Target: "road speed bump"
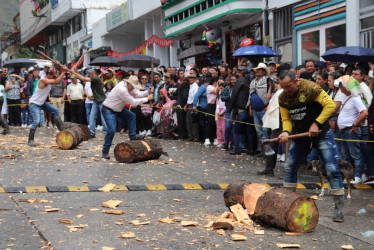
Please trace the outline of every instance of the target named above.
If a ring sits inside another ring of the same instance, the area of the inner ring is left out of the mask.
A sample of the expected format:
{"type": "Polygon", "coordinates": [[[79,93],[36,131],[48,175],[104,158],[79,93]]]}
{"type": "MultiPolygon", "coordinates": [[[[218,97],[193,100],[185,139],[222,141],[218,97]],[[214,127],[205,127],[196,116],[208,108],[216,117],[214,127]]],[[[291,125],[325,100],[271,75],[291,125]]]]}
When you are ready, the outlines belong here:
{"type": "Polygon", "coordinates": [[[182,184],[182,186],[183,186],[185,190],[202,190],[203,188],[198,184],[182,184]]]}
{"type": "Polygon", "coordinates": [[[88,187],[86,186],[67,186],[67,188],[68,188],[70,192],[86,192],[90,191],[88,187]]]}
{"type": "Polygon", "coordinates": [[[5,191],[3,187],[0,187],[0,193],[5,193],[5,191]]]}
{"type": "Polygon", "coordinates": [[[161,184],[152,184],[150,185],[146,185],[148,189],[148,190],[152,191],[156,191],[167,190],[166,186],[161,184]]]}
{"type": "Polygon", "coordinates": [[[122,185],[116,185],[113,189],[112,191],[129,191],[127,187],[128,186],[122,185]]]}
{"type": "Polygon", "coordinates": [[[37,193],[48,192],[47,188],[44,186],[25,186],[25,189],[27,193],[37,193]]]}
{"type": "Polygon", "coordinates": [[[218,184],[221,188],[222,189],[227,189],[227,188],[229,185],[229,183],[220,183],[218,184]]]}

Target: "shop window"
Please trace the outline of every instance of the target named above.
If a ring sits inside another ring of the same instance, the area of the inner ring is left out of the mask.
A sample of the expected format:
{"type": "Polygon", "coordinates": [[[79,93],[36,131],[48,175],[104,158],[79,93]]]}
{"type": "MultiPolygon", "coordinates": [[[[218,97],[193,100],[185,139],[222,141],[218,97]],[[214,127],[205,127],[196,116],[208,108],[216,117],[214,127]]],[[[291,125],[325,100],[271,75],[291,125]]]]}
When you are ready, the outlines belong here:
{"type": "Polygon", "coordinates": [[[360,9],[367,8],[365,7],[370,7],[374,5],[374,0],[362,0],[358,1],[360,2],[360,9]]]}
{"type": "Polygon", "coordinates": [[[319,61],[320,53],[320,32],[319,30],[311,32],[305,33],[301,35],[302,59],[303,62],[308,59],[312,59],[316,61],[319,61]]]}
{"type": "Polygon", "coordinates": [[[341,24],[343,25],[340,25],[328,28],[325,29],[326,41],[326,51],[330,49],[339,47],[347,45],[346,44],[345,34],[346,32],[346,28],[345,24],[341,24]],[[342,35],[344,35],[344,39],[342,39],[342,35]]]}

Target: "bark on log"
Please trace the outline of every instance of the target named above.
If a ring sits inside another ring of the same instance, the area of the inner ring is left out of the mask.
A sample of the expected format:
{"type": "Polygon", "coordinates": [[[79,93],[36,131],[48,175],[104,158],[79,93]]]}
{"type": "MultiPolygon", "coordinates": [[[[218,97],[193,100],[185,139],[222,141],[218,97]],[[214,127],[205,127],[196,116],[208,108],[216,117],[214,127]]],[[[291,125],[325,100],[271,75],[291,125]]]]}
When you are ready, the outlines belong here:
{"type": "Polygon", "coordinates": [[[239,203],[240,204],[244,207],[242,208],[246,208],[244,203],[243,200],[243,187],[248,184],[250,184],[250,182],[245,180],[236,180],[232,182],[231,182],[223,194],[226,207],[230,209],[230,207],[234,205],[239,203]]]}
{"type": "Polygon", "coordinates": [[[81,129],[77,126],[73,126],[69,128],[61,131],[56,135],[56,142],[59,147],[66,150],[75,148],[78,145],[83,141],[84,135],[81,129]]]}
{"type": "Polygon", "coordinates": [[[117,161],[123,163],[132,163],[141,161],[145,161],[154,159],[158,159],[164,153],[161,145],[158,141],[154,140],[136,140],[132,141],[122,142],[117,144],[114,150],[114,155],[117,161]]]}
{"type": "Polygon", "coordinates": [[[263,222],[273,226],[280,227],[292,232],[299,232],[304,233],[312,231],[317,226],[319,217],[318,209],[313,199],[310,198],[281,187],[282,188],[274,188],[264,193],[257,201],[254,217],[257,218],[263,222]]]}
{"type": "Polygon", "coordinates": [[[82,131],[84,136],[83,139],[85,141],[89,140],[91,138],[90,131],[88,127],[88,126],[83,125],[75,123],[69,122],[64,122],[63,126],[64,126],[65,130],[66,129],[73,127],[79,127],[82,131]]]}

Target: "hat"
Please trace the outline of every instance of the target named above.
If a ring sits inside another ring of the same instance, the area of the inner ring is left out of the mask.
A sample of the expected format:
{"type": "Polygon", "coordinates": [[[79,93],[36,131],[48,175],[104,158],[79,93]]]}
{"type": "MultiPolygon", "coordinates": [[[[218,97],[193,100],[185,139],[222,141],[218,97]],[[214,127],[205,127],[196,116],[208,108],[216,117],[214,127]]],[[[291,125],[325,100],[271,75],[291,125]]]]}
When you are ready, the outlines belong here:
{"type": "Polygon", "coordinates": [[[53,66],[51,61],[48,61],[44,63],[44,67],[52,67],[53,66]]]}
{"type": "Polygon", "coordinates": [[[341,63],[339,67],[342,68],[344,68],[344,70],[347,66],[347,64],[343,63],[341,63]]]}
{"type": "Polygon", "coordinates": [[[70,79],[76,79],[77,77],[75,74],[71,74],[70,77],[70,79]]]}
{"type": "Polygon", "coordinates": [[[326,62],[322,61],[320,61],[316,63],[316,66],[324,68],[322,67],[326,67],[326,62]]]}
{"type": "Polygon", "coordinates": [[[276,65],[275,61],[271,61],[267,64],[269,65],[272,64],[276,65]]]}
{"type": "Polygon", "coordinates": [[[90,76],[88,75],[95,73],[95,70],[92,68],[88,69],[86,72],[86,76],[90,76]]]}
{"type": "Polygon", "coordinates": [[[141,88],[141,84],[140,86],[139,81],[137,77],[133,75],[132,75],[127,79],[125,79],[126,82],[131,84],[135,89],[139,89],[141,88]]]}
{"type": "Polygon", "coordinates": [[[118,70],[115,74],[115,76],[121,75],[124,76],[124,71],[122,70],[118,70]]]}
{"type": "Polygon", "coordinates": [[[110,68],[105,69],[109,72],[114,73],[114,70],[111,68],[110,68]]]}
{"type": "Polygon", "coordinates": [[[196,78],[196,75],[193,73],[189,73],[188,78],[196,78]]]}
{"type": "Polygon", "coordinates": [[[266,65],[267,64],[261,63],[260,62],[256,68],[254,68],[254,70],[263,69],[266,71],[266,75],[269,75],[270,74],[270,70],[269,69],[266,65]]]}
{"type": "Polygon", "coordinates": [[[171,73],[170,75],[170,73],[166,73],[165,72],[164,77],[166,77],[170,78],[171,73]]]}
{"type": "Polygon", "coordinates": [[[238,66],[238,70],[246,70],[247,69],[246,66],[238,66]]]}
{"type": "Polygon", "coordinates": [[[30,67],[27,69],[27,73],[32,73],[30,72],[34,71],[34,67],[30,66],[32,67],[30,67]]]}

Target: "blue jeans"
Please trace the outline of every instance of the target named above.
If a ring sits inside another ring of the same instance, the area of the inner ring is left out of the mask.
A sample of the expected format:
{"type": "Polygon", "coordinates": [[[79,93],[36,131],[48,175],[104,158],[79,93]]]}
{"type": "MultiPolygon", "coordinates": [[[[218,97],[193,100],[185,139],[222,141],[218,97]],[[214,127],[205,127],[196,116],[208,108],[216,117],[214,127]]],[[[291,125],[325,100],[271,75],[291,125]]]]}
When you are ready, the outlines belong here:
{"type": "Polygon", "coordinates": [[[265,113],[265,110],[257,111],[253,109],[253,115],[254,123],[260,126],[255,126],[256,132],[257,133],[258,145],[261,145],[261,141],[264,140],[269,139],[270,130],[267,128],[262,127],[263,124],[262,119],[265,113]]]}
{"type": "MultiPolygon", "coordinates": [[[[102,108],[102,104],[103,102],[98,103],[95,101],[94,101],[92,106],[89,123],[89,127],[91,135],[95,135],[96,121],[99,110],[100,110],[101,113],[102,108]]],[[[103,130],[105,131],[107,130],[107,126],[103,118],[102,113],[101,116],[103,126],[103,130]]]]}
{"type": "MultiPolygon", "coordinates": [[[[337,149],[338,159],[343,159],[342,152],[342,141],[338,140],[335,140],[336,145],[337,149]]],[[[333,132],[334,138],[341,138],[341,132],[337,125],[336,128],[335,132],[333,132]]]]}
{"type": "MultiPolygon", "coordinates": [[[[32,118],[32,122],[31,129],[36,129],[39,124],[41,120],[42,112],[40,111],[44,110],[47,112],[52,114],[54,120],[55,119],[60,118],[59,109],[55,107],[51,104],[47,102],[43,102],[45,103],[41,106],[35,105],[37,104],[31,103],[30,102],[29,107],[31,114],[32,118]]],[[[44,111],[43,113],[43,121],[44,119],[44,111]]]]}
{"type": "Polygon", "coordinates": [[[106,123],[107,127],[107,129],[105,133],[105,138],[102,153],[108,153],[113,140],[116,129],[117,117],[121,117],[121,118],[126,120],[128,129],[129,129],[129,135],[130,139],[134,138],[136,135],[136,115],[132,112],[125,108],[120,112],[115,112],[105,107],[104,106],[101,110],[103,119],[103,124],[106,123]]]}
{"type": "MultiPolygon", "coordinates": [[[[363,155],[360,146],[360,142],[348,141],[342,141],[341,145],[342,147],[342,155],[344,160],[348,160],[349,161],[353,160],[355,167],[355,177],[357,177],[361,178],[364,171],[364,164],[363,155]]],[[[355,132],[350,133],[350,129],[342,130],[341,133],[341,138],[345,140],[360,140],[361,130],[359,127],[357,128],[358,134],[354,133],[355,132]]]]}
{"type": "Polygon", "coordinates": [[[29,108],[28,106],[26,107],[21,109],[21,123],[24,124],[30,125],[28,124],[29,120],[29,108]]]}
{"type": "Polygon", "coordinates": [[[225,124],[224,139],[224,143],[228,145],[230,140],[231,133],[233,125],[233,124],[230,119],[231,119],[230,116],[231,112],[229,112],[226,108],[225,115],[225,124]]]}
{"type": "Polygon", "coordinates": [[[297,185],[297,173],[300,163],[304,157],[308,154],[312,144],[312,148],[315,148],[319,157],[324,163],[332,191],[330,192],[334,195],[344,195],[344,190],[341,177],[338,166],[337,159],[336,147],[334,138],[331,129],[325,133],[322,138],[312,140],[310,137],[297,139],[292,141],[290,148],[284,168],[284,181],[283,186],[288,187],[295,188],[297,185]]]}
{"type": "Polygon", "coordinates": [[[93,105],[93,103],[85,103],[86,115],[87,123],[89,126],[91,110],[93,105]]]}
{"type": "MultiPolygon", "coordinates": [[[[368,172],[368,168],[370,163],[369,160],[369,156],[371,152],[370,148],[369,150],[369,144],[368,146],[366,142],[362,142],[361,144],[360,142],[360,149],[362,153],[364,164],[364,168],[363,173],[364,173],[368,172]]],[[[361,133],[360,140],[367,141],[365,140],[369,140],[369,131],[368,126],[362,126],[361,129],[361,133]]]]}

